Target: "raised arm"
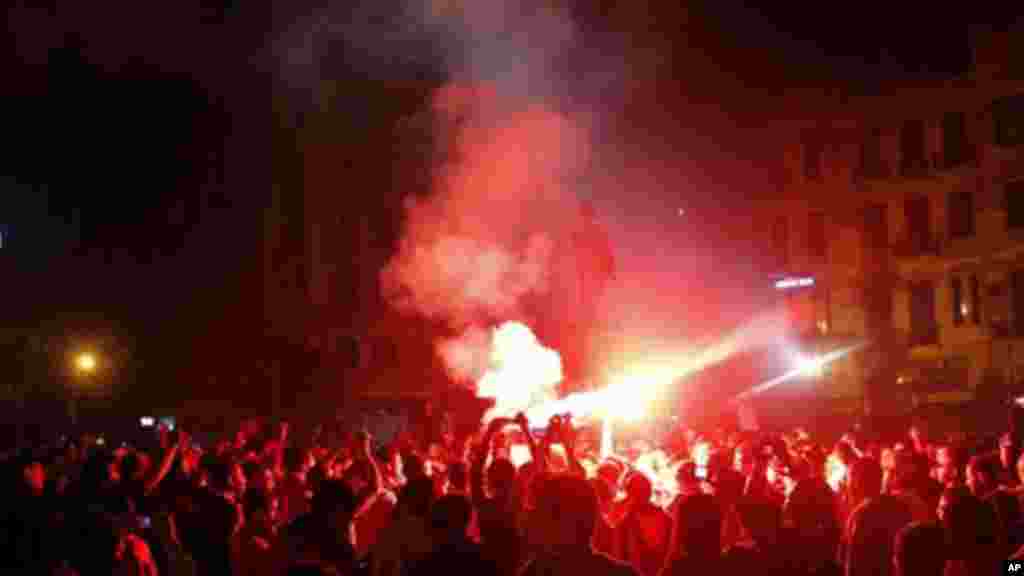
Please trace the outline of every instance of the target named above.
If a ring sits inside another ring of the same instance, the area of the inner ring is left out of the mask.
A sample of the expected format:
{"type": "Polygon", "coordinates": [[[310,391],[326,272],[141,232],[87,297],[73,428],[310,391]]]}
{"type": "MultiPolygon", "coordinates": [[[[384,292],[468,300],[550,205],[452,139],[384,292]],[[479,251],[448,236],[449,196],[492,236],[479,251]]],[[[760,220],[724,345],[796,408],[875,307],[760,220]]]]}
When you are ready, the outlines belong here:
{"type": "Polygon", "coordinates": [[[567,457],[572,473],[586,478],[586,471],[577,458],[576,453],[576,448],[577,432],[570,419],[566,419],[562,422],[561,431],[561,439],[566,452],[567,457]]]}
{"type": "Polygon", "coordinates": [[[188,434],[179,430],[177,442],[173,444],[167,449],[165,449],[159,466],[155,470],[144,482],[144,494],[148,495],[151,494],[170,471],[173,465],[175,458],[188,442],[189,438],[188,434]]]}
{"type": "Polygon", "coordinates": [[[531,433],[529,422],[523,412],[516,415],[515,421],[520,428],[526,440],[533,460],[540,470],[547,470],[547,465],[546,450],[543,450],[531,433]]]}
{"type": "Polygon", "coordinates": [[[288,421],[281,421],[278,426],[278,434],[277,440],[273,447],[271,456],[272,460],[272,468],[275,476],[280,479],[285,476],[284,456],[289,436],[290,427],[288,421]]]}
{"type": "Polygon", "coordinates": [[[508,424],[508,420],[503,418],[497,418],[492,420],[485,433],[472,459],[471,470],[471,496],[475,504],[483,502],[486,498],[486,494],[484,488],[484,469],[488,456],[489,456],[494,435],[503,427],[508,424]]]}
{"type": "Polygon", "coordinates": [[[370,471],[368,480],[369,484],[367,492],[368,496],[362,503],[356,513],[357,517],[362,515],[371,508],[384,489],[384,480],[379,466],[374,457],[372,447],[372,437],[366,432],[360,432],[356,438],[356,443],[354,450],[356,459],[364,459],[368,464],[370,471]]]}

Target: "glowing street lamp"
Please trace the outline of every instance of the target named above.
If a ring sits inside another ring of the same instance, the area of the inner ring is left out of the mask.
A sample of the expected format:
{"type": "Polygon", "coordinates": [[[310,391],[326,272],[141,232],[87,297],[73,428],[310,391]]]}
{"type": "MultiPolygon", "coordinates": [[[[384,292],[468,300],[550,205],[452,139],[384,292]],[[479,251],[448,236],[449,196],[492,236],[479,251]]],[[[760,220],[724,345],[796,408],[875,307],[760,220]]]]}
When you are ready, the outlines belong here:
{"type": "Polygon", "coordinates": [[[75,358],[75,365],[80,374],[87,375],[93,373],[96,369],[97,365],[97,361],[95,356],[89,353],[82,353],[75,358]]]}

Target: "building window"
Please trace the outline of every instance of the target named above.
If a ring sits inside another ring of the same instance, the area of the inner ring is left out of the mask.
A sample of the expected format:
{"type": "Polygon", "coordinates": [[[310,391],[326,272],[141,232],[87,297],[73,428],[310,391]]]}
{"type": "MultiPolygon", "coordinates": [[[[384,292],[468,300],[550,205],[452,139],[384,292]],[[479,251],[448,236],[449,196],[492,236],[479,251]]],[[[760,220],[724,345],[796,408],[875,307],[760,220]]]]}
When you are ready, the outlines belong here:
{"type": "Polygon", "coordinates": [[[808,225],[808,246],[811,257],[819,262],[825,261],[827,253],[827,245],[825,225],[825,216],[823,212],[813,212],[809,214],[808,225]]]}
{"type": "Polygon", "coordinates": [[[952,280],[952,308],[954,325],[962,325],[968,313],[966,302],[964,298],[962,282],[960,278],[954,277],[952,280]]]}
{"type": "Polygon", "coordinates": [[[882,178],[888,176],[882,153],[882,132],[880,128],[874,128],[867,134],[861,147],[860,170],[862,176],[866,178],[882,178]]]}
{"type": "Polygon", "coordinates": [[[1024,144],[1024,95],[1017,95],[998,100],[993,103],[994,142],[997,147],[1015,147],[1024,144]]]}
{"type": "Polygon", "coordinates": [[[906,175],[918,174],[927,168],[925,137],[925,123],[920,120],[910,120],[905,122],[900,131],[901,165],[901,174],[906,175]]]}
{"type": "Polygon", "coordinates": [[[949,233],[951,238],[961,238],[973,236],[975,220],[973,201],[973,195],[969,192],[951,192],[948,198],[948,211],[949,233]]]}
{"type": "Polygon", "coordinates": [[[912,195],[906,198],[905,204],[907,233],[907,238],[910,250],[914,253],[923,253],[928,252],[932,245],[929,199],[925,196],[917,195],[912,195]]]}
{"type": "Polygon", "coordinates": [[[1012,273],[1011,277],[1010,308],[1012,320],[1011,331],[1010,335],[1018,338],[1024,336],[1024,270],[1017,270],[1012,273]]]}
{"type": "Polygon", "coordinates": [[[821,176],[821,172],[823,153],[823,147],[819,139],[813,138],[809,138],[803,144],[803,169],[804,177],[808,180],[818,180],[821,176]]]}
{"type": "Polygon", "coordinates": [[[869,249],[876,255],[883,255],[887,250],[889,245],[888,212],[886,204],[872,203],[864,207],[862,211],[862,219],[866,243],[869,249]]]}
{"type": "Polygon", "coordinates": [[[934,285],[929,281],[913,282],[910,287],[911,342],[913,346],[933,345],[938,343],[938,329],[935,314],[935,302],[934,285]]]}
{"type": "Polygon", "coordinates": [[[980,283],[976,275],[972,275],[969,280],[970,298],[970,316],[972,323],[980,326],[981,322],[980,283]]]}
{"type": "Polygon", "coordinates": [[[1005,195],[1005,204],[1007,212],[1007,226],[1011,229],[1017,229],[1024,228],[1024,181],[1007,182],[1004,189],[1005,195]]]}
{"type": "Polygon", "coordinates": [[[1018,79],[1024,77],[1024,38],[1022,34],[1018,33],[1011,33],[1009,40],[1009,53],[1007,70],[1010,78],[1018,79]]]}
{"type": "Polygon", "coordinates": [[[788,224],[787,220],[785,216],[779,216],[776,220],[773,226],[772,235],[772,247],[777,266],[782,270],[788,269],[789,260],[789,247],[788,224]]]}
{"type": "Polygon", "coordinates": [[[952,168],[960,165],[969,160],[965,114],[961,112],[951,112],[944,115],[942,125],[943,165],[947,168],[952,168]]]}

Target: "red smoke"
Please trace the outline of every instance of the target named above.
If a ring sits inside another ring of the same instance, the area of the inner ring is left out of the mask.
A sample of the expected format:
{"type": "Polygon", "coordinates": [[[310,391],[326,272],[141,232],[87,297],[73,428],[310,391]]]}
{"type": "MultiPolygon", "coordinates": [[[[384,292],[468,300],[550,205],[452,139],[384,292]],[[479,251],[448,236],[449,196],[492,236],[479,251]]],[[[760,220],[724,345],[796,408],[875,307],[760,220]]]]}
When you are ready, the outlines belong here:
{"type": "Polygon", "coordinates": [[[452,150],[446,165],[438,167],[433,194],[427,200],[408,202],[406,227],[396,256],[383,274],[383,285],[393,303],[432,318],[444,318],[459,327],[523,315],[521,304],[526,296],[547,292],[552,252],[566,209],[576,206],[571,186],[586,162],[586,134],[565,116],[556,114],[535,103],[501,98],[489,89],[451,86],[439,92],[434,103],[441,136],[450,142],[452,150]]]}
{"type": "Polygon", "coordinates": [[[530,100],[502,97],[487,86],[449,86],[437,92],[434,104],[441,142],[451,145],[447,161],[436,169],[433,194],[423,201],[408,201],[406,225],[396,255],[381,275],[385,294],[396,307],[446,321],[464,336],[439,345],[438,351],[455,379],[475,381],[486,367],[490,340],[472,327],[489,327],[510,319],[530,321],[527,299],[549,295],[553,256],[560,246],[571,246],[568,224],[580,208],[573,189],[585,170],[588,147],[587,132],[567,117],[530,100]]]}

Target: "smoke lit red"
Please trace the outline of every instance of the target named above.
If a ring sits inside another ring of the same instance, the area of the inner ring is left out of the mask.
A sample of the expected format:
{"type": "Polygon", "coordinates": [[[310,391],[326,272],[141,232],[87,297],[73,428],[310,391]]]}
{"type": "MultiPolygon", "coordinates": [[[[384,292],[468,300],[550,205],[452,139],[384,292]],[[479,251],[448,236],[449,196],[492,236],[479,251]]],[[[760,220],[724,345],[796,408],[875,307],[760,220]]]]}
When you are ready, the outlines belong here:
{"type": "Polygon", "coordinates": [[[563,377],[561,360],[557,352],[542,345],[527,325],[517,322],[507,322],[494,331],[491,343],[489,368],[476,384],[479,397],[495,399],[495,405],[484,418],[488,421],[495,417],[511,417],[520,412],[527,412],[532,406],[549,402],[557,397],[557,388],[563,377]]]}
{"type": "Polygon", "coordinates": [[[566,220],[580,209],[573,188],[586,167],[588,136],[566,116],[551,111],[538,103],[499,97],[491,90],[450,87],[439,91],[434,102],[438,139],[448,145],[448,153],[436,169],[433,194],[425,200],[409,200],[404,232],[396,254],[382,274],[382,284],[388,298],[397,306],[429,317],[447,320],[458,328],[523,316],[523,299],[549,293],[554,249],[568,244],[559,236],[566,234],[566,220]]]}

